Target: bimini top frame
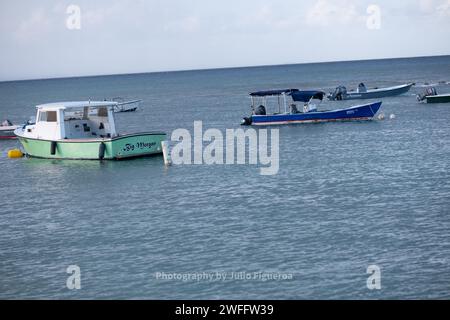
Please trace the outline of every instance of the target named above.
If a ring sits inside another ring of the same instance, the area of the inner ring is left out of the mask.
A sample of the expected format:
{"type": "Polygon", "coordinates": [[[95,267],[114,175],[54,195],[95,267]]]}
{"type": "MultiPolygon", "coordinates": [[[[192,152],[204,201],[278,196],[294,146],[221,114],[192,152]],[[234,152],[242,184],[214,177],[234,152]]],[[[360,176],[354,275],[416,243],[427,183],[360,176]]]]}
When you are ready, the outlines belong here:
{"type": "Polygon", "coordinates": [[[288,109],[287,96],[291,96],[294,102],[304,102],[307,106],[313,100],[318,100],[323,101],[326,95],[326,93],[322,91],[301,91],[298,89],[285,89],[281,90],[275,90],[261,91],[250,93],[250,95],[252,102],[252,111],[255,111],[256,106],[255,103],[256,98],[262,98],[262,102],[263,106],[267,106],[267,97],[277,97],[278,101],[278,114],[282,114],[281,113],[282,104],[284,107],[284,114],[289,114],[288,109]],[[280,100],[282,96],[283,101],[280,100]]]}

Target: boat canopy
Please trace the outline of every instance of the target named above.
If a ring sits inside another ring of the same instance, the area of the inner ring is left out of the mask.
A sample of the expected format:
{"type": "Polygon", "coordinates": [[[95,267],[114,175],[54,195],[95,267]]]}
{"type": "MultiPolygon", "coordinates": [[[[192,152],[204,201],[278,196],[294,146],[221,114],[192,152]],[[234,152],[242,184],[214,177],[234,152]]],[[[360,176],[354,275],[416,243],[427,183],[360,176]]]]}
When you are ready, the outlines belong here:
{"type": "Polygon", "coordinates": [[[35,107],[39,110],[62,110],[82,108],[87,107],[94,108],[105,107],[109,107],[111,108],[118,105],[118,102],[112,101],[76,101],[72,102],[59,102],[39,105],[35,107]]]}
{"type": "Polygon", "coordinates": [[[262,91],[250,93],[250,96],[255,97],[278,96],[279,96],[283,94],[292,94],[293,92],[297,92],[300,90],[298,89],[284,89],[282,90],[274,90],[262,91]]]}
{"type": "Polygon", "coordinates": [[[317,99],[322,101],[326,95],[325,92],[319,91],[297,91],[291,93],[292,99],[296,102],[308,102],[312,100],[313,99],[317,99]]]}
{"type": "Polygon", "coordinates": [[[61,102],[38,105],[37,108],[36,123],[29,136],[30,138],[52,140],[78,139],[97,138],[108,138],[117,136],[115,127],[114,114],[114,108],[119,103],[108,101],[74,101],[72,102],[61,102]]]}

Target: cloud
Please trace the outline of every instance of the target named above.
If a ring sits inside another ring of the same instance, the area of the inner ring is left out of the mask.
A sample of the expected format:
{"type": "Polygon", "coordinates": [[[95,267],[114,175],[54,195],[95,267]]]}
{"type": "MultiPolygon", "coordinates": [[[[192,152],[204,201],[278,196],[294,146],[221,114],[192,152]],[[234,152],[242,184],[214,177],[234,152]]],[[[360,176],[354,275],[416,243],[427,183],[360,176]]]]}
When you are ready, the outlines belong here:
{"type": "Polygon", "coordinates": [[[439,17],[444,18],[450,18],[450,0],[446,0],[446,2],[445,2],[440,5],[436,7],[437,12],[439,16],[439,17]]]}
{"type": "Polygon", "coordinates": [[[326,0],[319,0],[307,11],[305,23],[309,25],[314,26],[322,26],[324,27],[334,25],[346,25],[354,23],[359,23],[365,21],[365,17],[358,12],[356,4],[358,2],[346,0],[342,1],[326,0]]]}
{"type": "Polygon", "coordinates": [[[420,11],[422,14],[426,14],[430,16],[441,18],[446,18],[450,17],[450,0],[419,0],[419,5],[420,11]]]}
{"type": "Polygon", "coordinates": [[[22,43],[29,41],[38,37],[43,34],[50,32],[52,23],[51,18],[47,15],[45,10],[40,8],[35,10],[25,19],[20,22],[17,27],[13,32],[13,36],[14,36],[16,40],[22,43]]]}
{"type": "Polygon", "coordinates": [[[419,7],[421,12],[429,14],[434,12],[435,8],[435,0],[419,0],[419,7]]]}
{"type": "Polygon", "coordinates": [[[450,35],[450,0],[283,0],[229,0],[225,2],[202,0],[98,0],[94,1],[84,0],[71,1],[43,0],[36,2],[18,0],[0,4],[0,38],[3,60],[0,60],[0,79],[106,73],[138,72],[181,69],[304,62],[401,56],[443,54],[450,53],[450,45],[445,41],[450,35]],[[72,31],[66,28],[66,8],[71,2],[81,7],[81,30],[72,31]],[[368,5],[378,4],[382,13],[382,28],[376,32],[369,32],[366,26],[368,5]],[[343,40],[351,37],[359,39],[342,46],[343,40]],[[303,41],[298,41],[308,38],[308,51],[303,41]]]}
{"type": "Polygon", "coordinates": [[[184,18],[167,22],[164,27],[164,30],[173,33],[192,33],[198,31],[200,28],[200,21],[198,17],[194,16],[189,16],[184,18]]]}

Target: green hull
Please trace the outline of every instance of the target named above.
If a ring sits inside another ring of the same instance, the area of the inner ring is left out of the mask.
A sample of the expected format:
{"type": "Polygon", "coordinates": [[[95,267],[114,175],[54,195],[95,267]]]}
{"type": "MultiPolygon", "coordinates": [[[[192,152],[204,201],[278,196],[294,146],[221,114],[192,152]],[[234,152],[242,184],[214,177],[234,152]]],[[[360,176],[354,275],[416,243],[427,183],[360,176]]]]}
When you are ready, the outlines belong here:
{"type": "Polygon", "coordinates": [[[443,95],[439,96],[440,95],[436,96],[428,96],[427,99],[427,103],[450,103],[450,95],[443,95]]]}
{"type": "Polygon", "coordinates": [[[148,156],[162,153],[161,141],[166,140],[166,133],[140,133],[142,134],[126,135],[117,137],[110,139],[72,140],[61,140],[55,141],[32,139],[19,136],[19,140],[22,144],[27,154],[32,157],[55,159],[100,160],[98,159],[115,160],[148,156]]]}

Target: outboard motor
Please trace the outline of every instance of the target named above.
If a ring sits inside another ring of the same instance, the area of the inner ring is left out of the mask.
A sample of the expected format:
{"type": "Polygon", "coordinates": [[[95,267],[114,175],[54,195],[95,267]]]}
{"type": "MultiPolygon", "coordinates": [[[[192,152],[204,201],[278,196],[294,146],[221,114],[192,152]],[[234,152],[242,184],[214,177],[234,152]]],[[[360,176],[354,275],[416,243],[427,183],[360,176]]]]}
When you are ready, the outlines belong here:
{"type": "Polygon", "coordinates": [[[337,100],[339,101],[344,100],[347,94],[347,90],[345,86],[338,86],[335,91],[329,97],[330,100],[337,100]]]}
{"type": "Polygon", "coordinates": [[[417,100],[419,101],[423,101],[429,96],[433,96],[437,95],[437,90],[433,87],[428,87],[424,93],[422,94],[418,94],[417,96],[417,100]]]}
{"type": "Polygon", "coordinates": [[[243,118],[243,121],[242,119],[241,125],[246,126],[250,126],[252,124],[252,120],[253,119],[247,117],[243,118]]]}
{"type": "Polygon", "coordinates": [[[266,108],[262,105],[260,105],[260,106],[256,108],[255,113],[255,115],[264,115],[268,114],[266,112],[266,108]]]}

